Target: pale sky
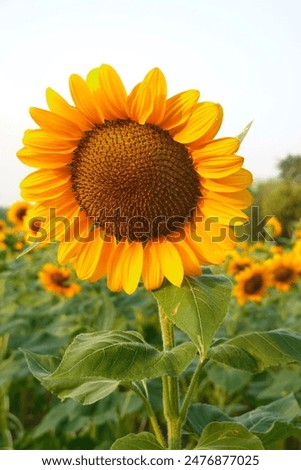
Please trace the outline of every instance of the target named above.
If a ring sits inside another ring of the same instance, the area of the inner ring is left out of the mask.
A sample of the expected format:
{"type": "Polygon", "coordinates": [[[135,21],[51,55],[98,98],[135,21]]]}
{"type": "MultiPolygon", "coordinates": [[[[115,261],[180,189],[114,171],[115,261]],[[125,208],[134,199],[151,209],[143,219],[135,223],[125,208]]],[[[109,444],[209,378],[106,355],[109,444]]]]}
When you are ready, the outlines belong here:
{"type": "Polygon", "coordinates": [[[36,128],[28,113],[29,106],[46,108],[45,91],[49,85],[69,100],[68,79],[73,72],[85,76],[89,70],[105,62],[115,67],[129,91],[152,68],[158,65],[165,74],[169,88],[169,96],[193,87],[201,91],[201,100],[218,102],[224,107],[224,121],[218,137],[236,135],[254,118],[254,123],[240,150],[240,155],[245,157],[245,167],[252,171],[256,180],[277,175],[277,161],[289,154],[301,153],[301,26],[301,6],[298,0],[0,0],[0,54],[1,66],[0,85],[0,205],[7,205],[20,199],[19,184],[22,178],[33,170],[19,162],[15,154],[22,145],[21,141],[25,128],[36,128]]]}

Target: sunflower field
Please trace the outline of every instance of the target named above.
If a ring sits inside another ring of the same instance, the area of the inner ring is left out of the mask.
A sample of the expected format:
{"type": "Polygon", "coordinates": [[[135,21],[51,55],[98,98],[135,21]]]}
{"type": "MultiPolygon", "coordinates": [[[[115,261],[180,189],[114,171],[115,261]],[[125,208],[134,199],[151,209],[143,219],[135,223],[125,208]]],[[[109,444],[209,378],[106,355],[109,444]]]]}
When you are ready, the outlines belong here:
{"type": "MultiPolygon", "coordinates": [[[[43,356],[47,358],[47,368],[57,358],[62,357],[67,347],[77,335],[111,330],[136,331],[155,347],[160,347],[160,329],[154,296],[141,286],[131,295],[110,292],[103,280],[93,283],[78,280],[71,268],[61,267],[56,263],[56,244],[41,245],[17,259],[18,254],[26,247],[23,228],[13,214],[19,214],[21,222],[29,208],[23,203],[17,203],[8,210],[1,222],[1,274],[0,278],[1,300],[0,333],[1,337],[0,426],[1,447],[20,449],[110,449],[114,442],[121,443],[115,448],[127,448],[121,439],[128,434],[149,435],[151,428],[148,414],[140,397],[125,385],[121,385],[101,399],[85,398],[75,391],[58,396],[40,384],[36,359],[43,356]]],[[[301,284],[300,280],[301,232],[297,226],[291,239],[282,238],[277,220],[270,227],[277,235],[274,242],[243,243],[228,253],[226,264],[206,271],[225,275],[233,282],[233,293],[228,313],[216,333],[214,342],[221,345],[228,340],[234,346],[254,336],[260,354],[249,355],[242,359],[238,356],[226,359],[219,357],[218,348],[203,368],[188,411],[183,440],[187,449],[195,447],[198,435],[205,435],[208,442],[206,448],[214,447],[210,440],[210,427],[219,425],[224,432],[229,424],[242,425],[248,434],[248,447],[253,448],[280,449],[301,449],[301,365],[294,359],[301,352],[297,338],[301,331],[301,284]],[[296,340],[295,347],[283,348],[289,337],[296,340]],[[279,347],[268,353],[277,335],[279,347]]],[[[161,421],[163,412],[161,403],[162,385],[158,378],[149,381],[148,389],[153,408],[161,421]]],[[[191,364],[180,376],[180,387],[184,388],[190,380],[192,369],[191,364]]],[[[175,332],[179,343],[183,334],[180,329],[175,332]]]]}
{"type": "Polygon", "coordinates": [[[128,93],[114,68],[105,64],[90,71],[85,79],[76,74],[70,75],[69,84],[73,105],[49,87],[45,93],[49,110],[32,107],[30,113],[38,128],[26,130],[17,156],[22,163],[36,169],[20,182],[22,200],[11,205],[1,218],[0,259],[0,448],[5,449],[48,450],[98,449],[129,450],[233,449],[238,450],[301,449],[301,226],[284,227],[276,216],[267,216],[257,226],[256,240],[253,235],[255,219],[249,187],[252,181],[252,173],[243,167],[244,158],[237,153],[251,123],[236,137],[216,137],[222,124],[223,110],[220,104],[200,100],[198,90],[187,90],[168,98],[166,78],[159,68],[154,68],[128,93]],[[248,219],[252,229],[247,236],[248,219]]]}

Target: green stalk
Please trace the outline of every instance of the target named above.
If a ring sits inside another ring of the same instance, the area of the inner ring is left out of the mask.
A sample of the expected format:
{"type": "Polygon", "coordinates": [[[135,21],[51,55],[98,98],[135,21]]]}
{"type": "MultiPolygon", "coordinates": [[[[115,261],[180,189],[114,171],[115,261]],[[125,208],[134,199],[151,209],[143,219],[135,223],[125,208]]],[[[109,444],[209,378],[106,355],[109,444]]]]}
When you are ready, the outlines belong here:
{"type": "Polygon", "coordinates": [[[140,391],[138,387],[136,387],[133,383],[127,386],[143,401],[148,412],[150,421],[155,435],[157,439],[157,440],[163,448],[166,448],[166,443],[162,433],[158,422],[154,411],[151,404],[146,396],[140,391]]]}
{"type": "MultiPolygon", "coordinates": [[[[3,450],[13,450],[13,442],[11,433],[9,429],[8,421],[9,409],[9,399],[7,391],[7,387],[5,385],[0,388],[0,448],[3,450]]],[[[6,355],[8,343],[9,335],[5,335],[2,337],[0,337],[0,364],[4,360],[6,355]]]]}
{"type": "Polygon", "coordinates": [[[180,413],[180,421],[182,425],[186,420],[188,408],[194,391],[196,386],[198,383],[200,375],[202,370],[203,364],[204,363],[200,361],[193,375],[184,399],[182,405],[180,413]]]}
{"type": "MultiPolygon", "coordinates": [[[[181,449],[181,423],[179,413],[179,395],[178,378],[169,376],[162,377],[163,395],[163,410],[167,426],[168,442],[168,449],[181,449]]],[[[163,349],[165,351],[171,350],[174,346],[174,340],[173,325],[159,305],[159,315],[162,335],[163,349]]]]}

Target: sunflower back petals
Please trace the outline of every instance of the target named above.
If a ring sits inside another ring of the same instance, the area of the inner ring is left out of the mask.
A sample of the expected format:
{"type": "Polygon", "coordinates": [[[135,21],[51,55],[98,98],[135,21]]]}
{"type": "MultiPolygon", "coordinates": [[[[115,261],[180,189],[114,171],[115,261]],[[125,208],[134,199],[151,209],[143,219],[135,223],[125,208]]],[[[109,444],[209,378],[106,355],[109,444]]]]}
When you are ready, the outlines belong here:
{"type": "Polygon", "coordinates": [[[88,86],[84,79],[78,75],[74,74],[70,76],[69,83],[71,95],[75,105],[84,116],[93,124],[102,123],[104,119],[103,113],[100,111],[95,102],[88,86]]]}
{"type": "Polygon", "coordinates": [[[99,88],[95,90],[95,97],[99,100],[101,108],[106,119],[112,120],[117,119],[127,119],[126,106],[127,96],[125,88],[119,76],[113,67],[105,64],[99,68],[98,73],[99,88]]]}
{"type": "Polygon", "coordinates": [[[147,117],[147,122],[159,125],[164,118],[166,106],[167,87],[166,80],[163,74],[160,69],[154,68],[147,74],[144,80],[145,83],[148,83],[152,97],[153,104],[153,108],[151,114],[147,117]]]}
{"type": "Polygon", "coordinates": [[[174,139],[179,142],[184,144],[205,142],[214,138],[220,127],[222,122],[223,113],[221,105],[210,102],[201,102],[195,106],[184,128],[174,135],[174,139]]]}
{"type": "Polygon", "coordinates": [[[47,88],[46,93],[46,98],[49,109],[54,113],[77,125],[82,131],[88,130],[91,126],[91,122],[85,118],[85,116],[79,112],[79,110],[73,106],[72,106],[63,98],[56,92],[52,88],[47,88]]]}
{"type": "Polygon", "coordinates": [[[199,98],[200,94],[197,90],[189,90],[178,94],[168,99],[166,103],[166,108],[164,118],[160,124],[163,129],[170,131],[171,135],[174,135],[179,127],[184,125],[188,120],[191,114],[193,108],[197,102],[199,98]]]}

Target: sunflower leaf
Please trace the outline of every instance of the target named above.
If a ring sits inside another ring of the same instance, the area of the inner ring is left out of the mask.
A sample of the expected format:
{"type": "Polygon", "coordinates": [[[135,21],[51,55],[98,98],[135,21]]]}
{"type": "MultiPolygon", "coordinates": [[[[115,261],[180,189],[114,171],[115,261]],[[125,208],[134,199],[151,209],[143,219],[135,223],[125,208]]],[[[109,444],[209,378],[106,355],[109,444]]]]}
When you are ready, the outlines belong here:
{"type": "Polygon", "coordinates": [[[208,353],[208,357],[218,362],[229,365],[234,368],[248,371],[254,373],[260,372],[269,367],[289,363],[301,361],[301,335],[281,330],[275,330],[267,332],[254,332],[245,334],[229,340],[212,348],[208,353]]]}
{"type": "Polygon", "coordinates": [[[180,329],[186,333],[197,347],[200,353],[202,359],[205,357],[217,330],[227,313],[231,295],[232,283],[226,277],[217,275],[203,275],[197,279],[187,277],[184,279],[181,289],[170,284],[166,284],[161,288],[153,292],[153,294],[157,300],[159,307],[170,320],[180,329]]]}
{"type": "Polygon", "coordinates": [[[226,422],[213,422],[208,424],[204,429],[195,449],[214,450],[214,449],[223,450],[264,450],[263,446],[259,438],[253,434],[241,424],[228,421],[226,422]]]}
{"type": "Polygon", "coordinates": [[[243,130],[241,133],[236,136],[236,137],[239,141],[241,144],[242,142],[245,138],[249,131],[253,123],[253,119],[243,130]]]}
{"type": "Polygon", "coordinates": [[[159,444],[154,435],[148,432],[141,432],[143,433],[135,434],[132,433],[116,440],[111,447],[111,450],[163,450],[163,447],[159,444]]]}
{"type": "Polygon", "coordinates": [[[175,376],[187,368],[195,356],[197,348],[191,343],[184,343],[168,351],[162,352],[145,342],[142,336],[135,332],[116,331],[111,331],[90,333],[78,335],[67,349],[61,361],[54,371],[49,373],[48,361],[42,357],[27,352],[26,356],[32,372],[45,388],[63,399],[72,398],[84,404],[91,404],[113,392],[118,386],[120,382],[126,382],[158,377],[165,375],[171,375],[175,376]]]}

